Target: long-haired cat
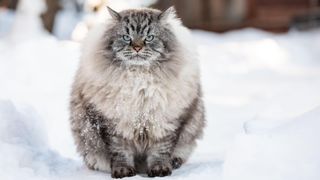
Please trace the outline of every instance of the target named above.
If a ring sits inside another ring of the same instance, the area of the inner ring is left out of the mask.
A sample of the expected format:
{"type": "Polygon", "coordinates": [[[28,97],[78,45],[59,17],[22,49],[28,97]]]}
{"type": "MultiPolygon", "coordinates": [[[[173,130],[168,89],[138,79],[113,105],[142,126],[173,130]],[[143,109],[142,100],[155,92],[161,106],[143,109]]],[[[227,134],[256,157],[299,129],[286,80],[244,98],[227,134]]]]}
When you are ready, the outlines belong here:
{"type": "Polygon", "coordinates": [[[188,158],[196,145],[196,140],[201,136],[205,122],[203,102],[201,98],[201,90],[199,76],[198,61],[194,52],[194,45],[190,39],[190,32],[182,26],[180,21],[176,16],[174,8],[170,8],[163,12],[152,9],[133,9],[117,12],[109,8],[108,9],[112,19],[102,26],[91,33],[83,48],[83,52],[79,68],[76,75],[72,91],[70,108],[71,114],[71,127],[78,151],[83,158],[86,165],[91,169],[111,172],[112,177],[119,178],[133,176],[137,173],[147,173],[150,177],[171,175],[173,169],[179,168],[188,158]]]}

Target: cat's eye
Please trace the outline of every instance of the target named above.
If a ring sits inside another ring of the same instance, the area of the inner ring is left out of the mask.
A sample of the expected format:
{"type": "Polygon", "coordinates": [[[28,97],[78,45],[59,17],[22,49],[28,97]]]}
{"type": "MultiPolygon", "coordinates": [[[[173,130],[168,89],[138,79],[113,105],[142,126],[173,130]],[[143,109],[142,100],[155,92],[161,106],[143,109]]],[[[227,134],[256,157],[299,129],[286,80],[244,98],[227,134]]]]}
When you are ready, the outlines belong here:
{"type": "Polygon", "coordinates": [[[123,35],[123,37],[122,37],[124,41],[131,41],[131,37],[127,35],[123,35]]]}
{"type": "Polygon", "coordinates": [[[152,35],[148,35],[145,40],[148,42],[152,41],[154,38],[154,36],[152,35]]]}

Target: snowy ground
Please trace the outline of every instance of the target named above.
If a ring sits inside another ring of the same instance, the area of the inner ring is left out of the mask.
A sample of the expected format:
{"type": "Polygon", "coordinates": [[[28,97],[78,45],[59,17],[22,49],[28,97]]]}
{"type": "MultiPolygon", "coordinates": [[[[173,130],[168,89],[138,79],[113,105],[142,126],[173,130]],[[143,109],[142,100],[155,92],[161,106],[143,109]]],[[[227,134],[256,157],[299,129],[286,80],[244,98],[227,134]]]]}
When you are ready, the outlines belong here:
{"type": "MultiPolygon", "coordinates": [[[[208,122],[204,137],[190,161],[179,170],[174,171],[170,179],[175,179],[254,180],[320,180],[320,95],[320,30],[309,32],[291,32],[287,34],[275,35],[252,29],[245,29],[224,34],[218,34],[200,31],[192,31],[197,43],[201,63],[203,88],[208,122]]],[[[23,23],[14,25],[18,30],[0,38],[0,128],[0,180],[23,179],[110,179],[110,174],[90,171],[85,168],[76,153],[69,129],[68,118],[68,103],[70,87],[80,54],[79,44],[68,41],[59,41],[44,32],[24,27],[23,23]]],[[[131,179],[146,178],[139,175],[131,179]]]]}

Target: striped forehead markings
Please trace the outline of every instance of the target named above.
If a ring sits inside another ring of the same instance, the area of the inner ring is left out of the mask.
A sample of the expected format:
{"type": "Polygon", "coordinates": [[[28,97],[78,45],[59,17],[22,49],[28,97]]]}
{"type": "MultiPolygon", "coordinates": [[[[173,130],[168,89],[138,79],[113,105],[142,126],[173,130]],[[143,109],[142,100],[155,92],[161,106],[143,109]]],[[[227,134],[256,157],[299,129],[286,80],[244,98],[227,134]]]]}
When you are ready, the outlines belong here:
{"type": "Polygon", "coordinates": [[[153,20],[152,14],[144,12],[142,13],[133,12],[127,16],[126,15],[123,19],[125,23],[126,21],[126,25],[125,29],[128,34],[131,32],[135,32],[139,34],[142,34],[144,31],[145,33],[146,28],[148,28],[147,33],[150,33],[150,27],[147,26],[150,26],[153,20]]]}

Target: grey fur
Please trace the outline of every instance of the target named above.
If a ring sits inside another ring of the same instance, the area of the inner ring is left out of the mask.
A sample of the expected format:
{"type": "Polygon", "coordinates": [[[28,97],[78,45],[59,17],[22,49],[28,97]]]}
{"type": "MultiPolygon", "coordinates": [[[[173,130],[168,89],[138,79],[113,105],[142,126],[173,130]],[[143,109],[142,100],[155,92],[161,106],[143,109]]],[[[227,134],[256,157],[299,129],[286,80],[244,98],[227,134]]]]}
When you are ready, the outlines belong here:
{"type": "Polygon", "coordinates": [[[179,168],[189,157],[196,144],[196,140],[201,136],[205,124],[203,103],[202,101],[197,59],[187,47],[177,33],[177,29],[189,34],[176,17],[173,8],[163,12],[151,9],[128,10],[118,13],[110,9],[114,20],[91,35],[86,44],[81,60],[80,66],[76,75],[72,90],[70,107],[71,115],[71,127],[77,148],[87,166],[91,169],[103,171],[111,171],[112,177],[117,178],[132,176],[138,173],[147,173],[150,177],[170,175],[173,168],[179,168]],[[138,43],[140,51],[134,52],[133,47],[138,43]],[[122,37],[125,35],[130,36],[130,42],[124,42],[129,37],[122,37]],[[146,38],[152,39],[147,43],[146,38]]]}

